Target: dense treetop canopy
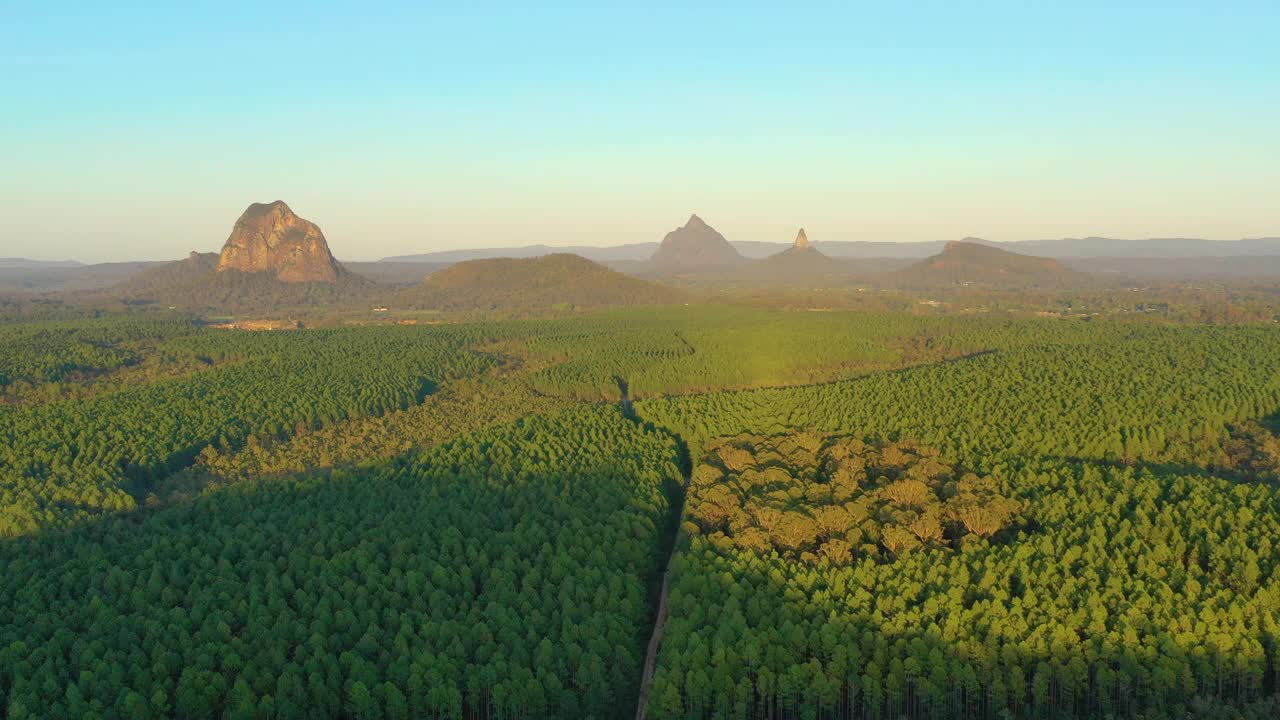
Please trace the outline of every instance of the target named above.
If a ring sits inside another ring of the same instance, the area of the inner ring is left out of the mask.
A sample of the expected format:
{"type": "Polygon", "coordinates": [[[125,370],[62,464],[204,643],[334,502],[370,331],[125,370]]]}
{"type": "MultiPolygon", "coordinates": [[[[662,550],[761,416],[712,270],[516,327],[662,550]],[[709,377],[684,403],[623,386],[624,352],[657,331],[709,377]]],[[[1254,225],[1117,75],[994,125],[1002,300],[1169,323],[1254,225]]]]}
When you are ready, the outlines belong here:
{"type": "Polygon", "coordinates": [[[639,701],[650,718],[1276,717],[1280,675],[1280,438],[1280,327],[764,310],[721,304],[617,310],[563,318],[249,332],[212,328],[187,317],[155,313],[0,324],[0,684],[2,717],[266,717],[449,718],[632,717],[639,701]],[[654,617],[662,618],[651,683],[641,683],[654,617]]]}

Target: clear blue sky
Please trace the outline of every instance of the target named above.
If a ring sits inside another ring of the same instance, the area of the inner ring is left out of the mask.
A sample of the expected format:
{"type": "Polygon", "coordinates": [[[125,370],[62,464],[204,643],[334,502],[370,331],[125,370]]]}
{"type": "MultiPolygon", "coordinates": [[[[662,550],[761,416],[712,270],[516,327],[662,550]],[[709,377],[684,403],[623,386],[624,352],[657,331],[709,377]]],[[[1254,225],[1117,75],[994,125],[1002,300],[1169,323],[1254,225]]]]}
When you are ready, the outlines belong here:
{"type": "Polygon", "coordinates": [[[788,241],[803,224],[812,239],[924,240],[976,235],[998,240],[1085,235],[1236,237],[1280,234],[1280,3],[808,3],[786,10],[778,3],[655,4],[407,3],[370,8],[356,3],[65,3],[6,0],[0,11],[0,255],[87,259],[176,258],[193,249],[216,251],[247,204],[281,198],[323,228],[336,255],[351,259],[468,246],[656,241],[695,211],[732,239],[788,241]]]}

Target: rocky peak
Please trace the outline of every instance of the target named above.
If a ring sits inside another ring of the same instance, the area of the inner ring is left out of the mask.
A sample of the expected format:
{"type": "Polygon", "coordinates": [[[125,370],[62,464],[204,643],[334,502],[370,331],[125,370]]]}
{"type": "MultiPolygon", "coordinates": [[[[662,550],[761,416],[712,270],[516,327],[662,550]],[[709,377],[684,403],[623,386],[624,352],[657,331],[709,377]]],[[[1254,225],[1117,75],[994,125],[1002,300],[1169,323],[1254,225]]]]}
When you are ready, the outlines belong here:
{"type": "Polygon", "coordinates": [[[811,247],[805,231],[802,227],[795,238],[794,247],[803,249],[811,247]]]}
{"type": "Polygon", "coordinates": [[[266,204],[258,203],[251,204],[238,219],[221,252],[217,270],[222,271],[232,269],[244,272],[274,272],[276,278],[284,282],[322,282],[333,283],[337,281],[337,264],[318,225],[297,216],[282,200],[266,204]]]}
{"type": "Polygon", "coordinates": [[[674,272],[730,265],[743,261],[742,257],[722,235],[695,214],[690,216],[685,225],[667,234],[650,260],[654,266],[664,271],[674,272]]]}

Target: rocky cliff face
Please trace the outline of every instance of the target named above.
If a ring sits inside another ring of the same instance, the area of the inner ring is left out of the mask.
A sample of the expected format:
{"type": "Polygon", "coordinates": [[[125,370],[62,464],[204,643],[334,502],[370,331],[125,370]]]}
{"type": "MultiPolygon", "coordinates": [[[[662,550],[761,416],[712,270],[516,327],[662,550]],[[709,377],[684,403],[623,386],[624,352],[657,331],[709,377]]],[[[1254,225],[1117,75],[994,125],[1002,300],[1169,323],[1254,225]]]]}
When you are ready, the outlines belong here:
{"type": "Polygon", "coordinates": [[[218,272],[232,269],[246,272],[273,272],[280,281],[291,283],[302,282],[336,283],[339,269],[318,226],[298,216],[281,200],[267,204],[253,203],[238,219],[221,252],[217,266],[218,272]]]}

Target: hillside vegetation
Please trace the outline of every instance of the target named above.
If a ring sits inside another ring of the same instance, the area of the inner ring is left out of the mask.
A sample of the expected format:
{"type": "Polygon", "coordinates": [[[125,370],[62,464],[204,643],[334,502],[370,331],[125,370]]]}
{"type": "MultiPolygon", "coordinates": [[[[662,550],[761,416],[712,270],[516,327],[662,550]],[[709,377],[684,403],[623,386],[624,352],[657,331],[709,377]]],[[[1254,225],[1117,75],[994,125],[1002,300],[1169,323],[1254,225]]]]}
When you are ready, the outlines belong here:
{"type": "Polygon", "coordinates": [[[653,283],[627,276],[575,255],[564,253],[557,253],[534,258],[502,258],[465,261],[431,274],[418,286],[404,290],[395,297],[392,304],[443,310],[513,310],[555,308],[588,308],[664,304],[686,301],[687,297],[681,292],[653,283]]]}
{"type": "Polygon", "coordinates": [[[87,294],[88,299],[118,299],[131,304],[150,304],[173,307],[196,312],[227,313],[266,313],[284,311],[303,311],[334,305],[366,304],[385,289],[377,283],[337,265],[335,282],[284,282],[271,271],[248,272],[232,269],[218,270],[219,255],[211,253],[193,253],[186,259],[147,269],[108,289],[87,294]]]}
{"type": "Polygon", "coordinates": [[[1087,276],[1071,270],[1056,260],[1019,254],[975,242],[948,242],[942,252],[887,276],[885,282],[911,287],[917,286],[980,285],[1010,288],[1047,287],[1088,284],[1087,276]]]}

